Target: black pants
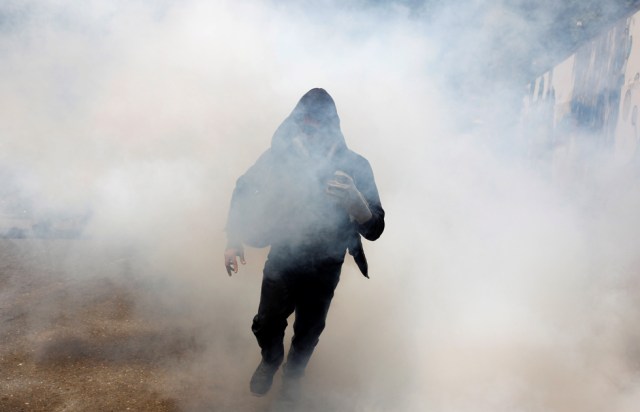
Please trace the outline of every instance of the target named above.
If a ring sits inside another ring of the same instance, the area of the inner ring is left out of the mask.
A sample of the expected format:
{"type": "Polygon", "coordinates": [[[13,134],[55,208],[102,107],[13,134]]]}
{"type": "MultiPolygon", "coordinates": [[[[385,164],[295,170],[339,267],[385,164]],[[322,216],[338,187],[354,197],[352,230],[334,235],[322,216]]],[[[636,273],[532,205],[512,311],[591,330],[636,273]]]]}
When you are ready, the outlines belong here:
{"type": "Polygon", "coordinates": [[[284,347],[283,340],[288,318],[295,310],[294,334],[284,373],[293,376],[302,374],[325,326],[325,322],[333,295],[339,280],[342,262],[330,261],[292,265],[277,259],[268,259],[265,265],[258,314],[253,318],[252,330],[262,351],[263,361],[273,365],[280,365],[284,358],[284,347]]]}

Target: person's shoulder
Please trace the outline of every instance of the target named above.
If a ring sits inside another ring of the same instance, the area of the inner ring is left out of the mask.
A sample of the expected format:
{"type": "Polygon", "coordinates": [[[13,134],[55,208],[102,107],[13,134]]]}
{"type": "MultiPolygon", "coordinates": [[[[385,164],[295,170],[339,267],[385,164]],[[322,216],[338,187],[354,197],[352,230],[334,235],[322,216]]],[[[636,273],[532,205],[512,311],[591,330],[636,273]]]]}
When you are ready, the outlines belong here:
{"type": "Polygon", "coordinates": [[[368,163],[368,160],[362,155],[352,150],[353,149],[346,148],[343,155],[345,158],[351,161],[366,162],[368,163]]]}
{"type": "Polygon", "coordinates": [[[246,180],[253,180],[262,178],[264,174],[268,172],[271,168],[274,161],[274,157],[271,149],[267,149],[266,151],[262,153],[254,163],[246,171],[240,178],[246,180]]]}
{"type": "Polygon", "coordinates": [[[267,167],[272,163],[274,162],[274,158],[273,151],[269,148],[259,156],[252,167],[256,167],[260,168],[263,167],[267,167]]]}
{"type": "Polygon", "coordinates": [[[343,154],[343,158],[346,163],[351,164],[355,166],[369,166],[369,161],[365,157],[354,151],[350,149],[346,149],[343,154]]]}

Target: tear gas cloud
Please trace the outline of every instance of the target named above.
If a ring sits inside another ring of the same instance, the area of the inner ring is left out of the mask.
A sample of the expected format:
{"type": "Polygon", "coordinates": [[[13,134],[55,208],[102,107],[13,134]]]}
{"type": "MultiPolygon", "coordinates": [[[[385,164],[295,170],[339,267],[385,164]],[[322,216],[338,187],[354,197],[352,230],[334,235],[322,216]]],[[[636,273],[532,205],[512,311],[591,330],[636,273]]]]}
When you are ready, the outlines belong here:
{"type": "MultiPolygon", "coordinates": [[[[1,160],[3,192],[29,200],[32,213],[90,211],[84,234],[96,257],[102,248],[127,247],[137,258],[132,274],[155,281],[158,301],[137,304],[140,315],[159,322],[179,322],[204,348],[188,362],[174,365],[176,379],[223,386],[226,398],[203,391],[201,400],[180,405],[188,411],[206,407],[257,410],[261,401],[247,397],[247,382],[260,353],[248,326],[257,306],[264,250],[248,249],[248,265],[228,279],[222,263],[225,219],[234,182],[270,144],[272,134],[307,89],[323,86],[335,99],[347,145],[370,160],[387,217],[387,230],[376,243],[365,242],[372,280],[364,280],[349,257],[323,335],[305,377],[310,410],[559,411],[631,411],[640,398],[637,386],[638,286],[633,277],[637,266],[637,183],[611,167],[573,191],[557,186],[525,158],[515,127],[520,108],[512,103],[525,91],[500,80],[512,74],[473,66],[474,57],[495,48],[494,30],[509,30],[522,22],[496,4],[473,25],[460,24],[477,5],[441,9],[429,19],[420,19],[421,9],[397,3],[367,5],[356,2],[293,5],[287,2],[158,2],[91,1],[78,4],[53,0],[42,2],[8,3],[0,7],[0,55],[1,160]],[[163,307],[179,308],[169,317],[163,307]]],[[[536,40],[536,25],[527,25],[505,47],[536,40]]],[[[75,270],[76,276],[97,276],[89,270],[75,270]]],[[[45,314],[44,302],[32,321],[45,314]]]]}

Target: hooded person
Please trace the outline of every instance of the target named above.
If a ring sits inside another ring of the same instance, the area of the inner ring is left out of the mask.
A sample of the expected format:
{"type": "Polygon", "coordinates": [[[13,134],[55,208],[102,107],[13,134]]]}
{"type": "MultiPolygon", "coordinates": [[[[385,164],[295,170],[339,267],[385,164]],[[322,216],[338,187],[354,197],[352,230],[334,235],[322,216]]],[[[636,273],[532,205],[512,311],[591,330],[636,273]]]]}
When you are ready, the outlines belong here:
{"type": "Polygon", "coordinates": [[[328,311],[347,251],[353,256],[363,275],[368,277],[368,269],[361,239],[376,240],[384,230],[384,214],[370,165],[366,159],[347,148],[334,101],[324,89],[316,88],[306,93],[273,135],[271,146],[244,175],[238,179],[232,196],[226,229],[228,242],[224,255],[226,269],[229,275],[238,271],[238,256],[244,265],[244,244],[254,247],[271,246],[264,269],[259,307],[251,328],[261,349],[262,359],[251,379],[250,391],[258,396],[269,392],[274,376],[284,359],[284,337],[288,317],[295,312],[294,333],[283,374],[284,383],[297,381],[302,375],[324,328],[328,311]]]}

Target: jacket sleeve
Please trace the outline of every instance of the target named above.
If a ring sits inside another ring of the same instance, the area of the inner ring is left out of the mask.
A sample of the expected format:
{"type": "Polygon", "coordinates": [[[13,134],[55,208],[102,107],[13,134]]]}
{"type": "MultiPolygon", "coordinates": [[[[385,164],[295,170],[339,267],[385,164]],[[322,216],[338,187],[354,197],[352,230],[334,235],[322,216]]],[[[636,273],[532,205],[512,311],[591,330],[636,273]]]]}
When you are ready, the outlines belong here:
{"type": "Polygon", "coordinates": [[[366,200],[373,216],[368,221],[363,224],[355,223],[358,231],[365,239],[372,241],[378,239],[384,230],[385,226],[385,220],[384,222],[385,213],[382,207],[378,192],[371,167],[369,163],[364,157],[357,155],[357,159],[353,162],[356,167],[353,172],[353,177],[357,188],[362,194],[366,200]]]}
{"type": "Polygon", "coordinates": [[[261,190],[265,174],[268,173],[270,154],[267,150],[247,171],[247,172],[238,178],[232,195],[225,230],[227,234],[227,248],[242,248],[243,243],[247,243],[247,232],[261,224],[259,213],[253,202],[255,202],[257,192],[261,190]]]}
{"type": "Polygon", "coordinates": [[[225,230],[227,235],[227,248],[242,249],[242,236],[241,232],[242,218],[242,214],[240,204],[242,203],[242,199],[246,194],[247,187],[243,179],[244,175],[236,181],[236,185],[232,194],[225,230]]]}

